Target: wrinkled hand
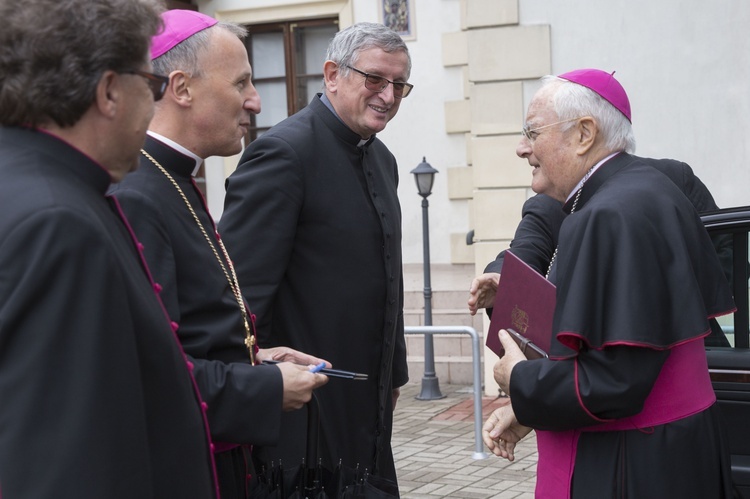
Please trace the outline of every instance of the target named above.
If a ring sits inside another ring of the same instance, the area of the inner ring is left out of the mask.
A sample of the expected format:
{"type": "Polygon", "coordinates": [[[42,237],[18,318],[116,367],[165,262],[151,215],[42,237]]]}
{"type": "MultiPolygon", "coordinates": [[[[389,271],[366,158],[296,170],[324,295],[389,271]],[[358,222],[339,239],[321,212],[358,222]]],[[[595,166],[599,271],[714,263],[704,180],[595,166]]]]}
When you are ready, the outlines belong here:
{"type": "Polygon", "coordinates": [[[493,305],[500,277],[500,273],[486,273],[477,277],[472,281],[470,289],[470,296],[467,302],[471,316],[475,315],[478,309],[490,307],[493,305]]]}
{"type": "Polygon", "coordinates": [[[281,372],[283,381],[283,394],[282,409],[285,411],[292,411],[300,408],[311,399],[313,390],[327,383],[329,378],[323,374],[310,372],[310,366],[303,366],[288,362],[282,362],[276,365],[281,372]]]}
{"type": "Polygon", "coordinates": [[[510,380],[513,367],[519,362],[527,360],[526,356],[523,354],[515,342],[506,330],[502,329],[497,333],[504,350],[504,354],[495,364],[493,368],[494,379],[505,394],[510,394],[510,380]]]}
{"type": "Polygon", "coordinates": [[[259,349],[256,356],[259,362],[270,360],[282,362],[289,362],[302,365],[316,365],[322,362],[326,362],[326,368],[330,368],[332,367],[331,363],[325,360],[296,350],[291,348],[282,346],[264,349],[259,349]]]}
{"type": "Polygon", "coordinates": [[[504,405],[497,409],[489,416],[482,429],[482,437],[485,444],[494,455],[504,458],[510,461],[514,461],[514,451],[516,444],[530,432],[531,428],[519,424],[515,417],[510,400],[504,405]]]}

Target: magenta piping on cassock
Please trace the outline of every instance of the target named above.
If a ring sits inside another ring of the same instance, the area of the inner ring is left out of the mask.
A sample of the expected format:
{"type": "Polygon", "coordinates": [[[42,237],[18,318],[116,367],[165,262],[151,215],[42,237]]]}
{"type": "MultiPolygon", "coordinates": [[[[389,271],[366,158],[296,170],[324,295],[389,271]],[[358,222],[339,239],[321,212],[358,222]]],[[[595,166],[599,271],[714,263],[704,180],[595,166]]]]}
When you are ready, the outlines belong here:
{"type": "Polygon", "coordinates": [[[210,451],[210,459],[215,490],[217,499],[220,499],[218,475],[214,455],[216,447],[211,440],[211,435],[208,420],[206,414],[207,404],[203,401],[195,379],[193,375],[193,364],[188,359],[183,349],[176,332],[179,327],[177,323],[171,320],[161,299],[158,293],[161,289],[161,286],[155,282],[153,278],[143,254],[144,245],[138,240],[119,203],[115,196],[109,196],[117,210],[119,216],[126,228],[131,238],[135,245],[143,268],[154,292],[158,302],[171,328],[174,339],[181,353],[190,377],[194,392],[200,406],[207,441],[210,451]]]}

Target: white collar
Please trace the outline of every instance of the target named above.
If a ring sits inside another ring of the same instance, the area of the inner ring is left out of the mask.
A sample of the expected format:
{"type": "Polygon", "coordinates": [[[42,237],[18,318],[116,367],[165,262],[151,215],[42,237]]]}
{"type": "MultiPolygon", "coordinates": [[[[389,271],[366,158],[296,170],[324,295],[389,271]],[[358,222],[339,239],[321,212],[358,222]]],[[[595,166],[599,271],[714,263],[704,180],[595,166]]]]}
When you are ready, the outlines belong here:
{"type": "Polygon", "coordinates": [[[195,160],[196,165],[192,172],[192,176],[195,176],[198,172],[203,163],[203,159],[193,153],[183,146],[164,136],[150,130],[147,130],[147,134],[157,140],[171,147],[177,151],[195,160]]]}

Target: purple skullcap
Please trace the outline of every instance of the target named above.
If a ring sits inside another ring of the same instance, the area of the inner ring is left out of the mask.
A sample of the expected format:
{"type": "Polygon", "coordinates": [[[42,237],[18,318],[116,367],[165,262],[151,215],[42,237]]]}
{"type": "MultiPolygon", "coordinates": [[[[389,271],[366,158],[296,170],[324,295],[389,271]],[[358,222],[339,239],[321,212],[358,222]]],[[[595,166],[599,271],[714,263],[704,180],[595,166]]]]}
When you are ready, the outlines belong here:
{"type": "Polygon", "coordinates": [[[177,45],[191,36],[199,32],[216,24],[217,20],[196,11],[186,10],[168,10],[161,15],[164,26],[162,30],[152,38],[151,51],[151,60],[156,59],[177,45]]]}
{"type": "Polygon", "coordinates": [[[631,109],[628,97],[623,87],[613,76],[615,72],[609,73],[596,69],[581,69],[559,75],[558,77],[584,86],[595,92],[607,101],[617,109],[632,123],[631,114],[631,109]]]}

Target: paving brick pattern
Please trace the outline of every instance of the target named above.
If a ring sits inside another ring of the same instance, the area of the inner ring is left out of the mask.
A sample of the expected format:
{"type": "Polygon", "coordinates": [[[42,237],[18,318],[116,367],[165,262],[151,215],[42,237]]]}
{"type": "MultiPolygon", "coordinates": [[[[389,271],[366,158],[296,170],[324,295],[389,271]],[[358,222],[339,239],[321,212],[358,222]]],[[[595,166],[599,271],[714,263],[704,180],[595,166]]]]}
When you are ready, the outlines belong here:
{"type": "MultiPolygon", "coordinates": [[[[474,437],[473,391],[470,386],[440,384],[440,391],[446,398],[429,401],[417,400],[421,387],[421,382],[411,382],[403,388],[394,417],[393,449],[402,499],[466,498],[471,499],[532,499],[536,478],[537,450],[533,432],[516,447],[516,460],[511,463],[488,453],[486,447],[481,449],[489,455],[487,459],[472,459],[476,449],[474,437]]],[[[490,412],[508,399],[483,397],[483,422],[490,412]]]]}

